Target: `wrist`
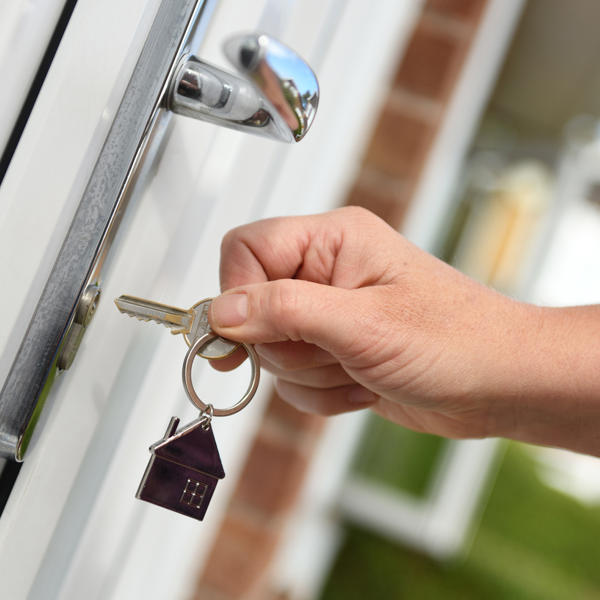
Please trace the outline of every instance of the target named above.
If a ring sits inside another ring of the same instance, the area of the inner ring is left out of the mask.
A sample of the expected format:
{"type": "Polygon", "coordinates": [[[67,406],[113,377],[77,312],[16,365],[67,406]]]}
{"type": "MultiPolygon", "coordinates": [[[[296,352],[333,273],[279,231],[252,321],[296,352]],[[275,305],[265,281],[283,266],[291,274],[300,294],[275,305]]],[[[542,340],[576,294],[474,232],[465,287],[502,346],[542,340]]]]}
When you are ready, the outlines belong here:
{"type": "Polygon", "coordinates": [[[600,455],[600,307],[550,308],[519,304],[513,331],[512,358],[507,357],[502,385],[504,401],[504,415],[498,422],[500,435],[528,442],[562,447],[592,454],[600,455]]]}

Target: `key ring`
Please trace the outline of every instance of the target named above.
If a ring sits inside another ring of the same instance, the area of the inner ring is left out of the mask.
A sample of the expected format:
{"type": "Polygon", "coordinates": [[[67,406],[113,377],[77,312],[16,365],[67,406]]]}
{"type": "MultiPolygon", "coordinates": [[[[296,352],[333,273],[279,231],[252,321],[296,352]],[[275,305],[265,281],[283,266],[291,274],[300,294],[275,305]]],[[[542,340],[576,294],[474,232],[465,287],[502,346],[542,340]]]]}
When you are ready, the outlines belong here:
{"type": "Polygon", "coordinates": [[[244,395],[237,403],[230,407],[224,409],[211,407],[212,405],[204,403],[199,397],[195,391],[191,377],[191,373],[193,362],[196,357],[198,352],[205,344],[218,336],[213,333],[206,333],[200,337],[191,345],[186,354],[183,364],[182,375],[184,388],[191,402],[203,413],[207,411],[212,411],[211,416],[229,416],[243,409],[250,401],[253,397],[258,387],[260,375],[259,360],[257,355],[252,345],[241,343],[247,354],[251,365],[251,381],[244,395]]]}

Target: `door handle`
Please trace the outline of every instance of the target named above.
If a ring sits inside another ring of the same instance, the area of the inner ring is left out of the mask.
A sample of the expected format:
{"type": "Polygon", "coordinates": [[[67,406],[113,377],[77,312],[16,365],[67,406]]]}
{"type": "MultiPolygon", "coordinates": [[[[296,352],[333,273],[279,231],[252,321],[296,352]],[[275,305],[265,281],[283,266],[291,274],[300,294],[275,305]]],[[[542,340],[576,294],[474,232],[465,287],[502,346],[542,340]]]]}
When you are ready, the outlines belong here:
{"type": "Polygon", "coordinates": [[[266,35],[251,34],[234,36],[224,46],[224,52],[229,60],[243,76],[243,79],[193,57],[186,57],[176,72],[169,95],[168,108],[174,112],[234,129],[264,136],[286,142],[298,142],[304,137],[313,122],[318,105],[319,89],[317,78],[306,62],[293,51],[280,42],[266,35]]]}
{"type": "Polygon", "coordinates": [[[298,141],[304,137],[314,119],[319,95],[317,79],[308,66],[290,49],[266,35],[246,35],[233,37],[225,46],[225,52],[242,77],[237,77],[194,57],[215,4],[215,0],[162,0],[147,39],[86,186],[79,204],[0,392],[0,457],[22,460],[56,372],[70,366],[99,297],[106,259],[127,205],[134,184],[143,178],[159,146],[170,112],[188,115],[231,128],[289,142],[298,141]],[[82,320],[75,317],[81,314],[90,315],[82,320]]]}

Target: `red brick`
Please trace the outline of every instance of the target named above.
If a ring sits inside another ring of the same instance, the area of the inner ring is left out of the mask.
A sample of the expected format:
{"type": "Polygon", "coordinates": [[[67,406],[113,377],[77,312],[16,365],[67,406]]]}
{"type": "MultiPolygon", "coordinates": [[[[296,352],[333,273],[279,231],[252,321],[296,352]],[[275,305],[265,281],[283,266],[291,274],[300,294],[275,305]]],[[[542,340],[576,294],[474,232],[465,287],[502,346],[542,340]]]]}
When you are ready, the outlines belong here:
{"type": "Polygon", "coordinates": [[[363,177],[358,179],[347,198],[347,204],[366,208],[380,217],[397,230],[401,225],[413,190],[413,185],[400,181],[381,181],[380,178],[363,177]]]}
{"type": "Polygon", "coordinates": [[[364,160],[365,164],[386,174],[404,179],[412,179],[418,176],[435,131],[435,124],[429,120],[409,113],[388,102],[383,110],[364,160]]]}
{"type": "Polygon", "coordinates": [[[266,436],[263,430],[257,437],[251,449],[236,489],[234,496],[236,502],[246,503],[252,507],[272,516],[287,510],[293,505],[298,493],[301,488],[309,460],[309,452],[298,445],[291,444],[282,436],[266,436]]]}
{"type": "Polygon", "coordinates": [[[444,16],[458,19],[464,22],[476,23],[480,17],[487,3],[487,0],[427,0],[426,9],[444,16]]]}
{"type": "Polygon", "coordinates": [[[279,536],[277,531],[267,528],[263,523],[255,523],[241,515],[235,515],[230,513],[225,518],[214,546],[205,567],[194,598],[211,598],[209,590],[213,590],[213,596],[235,599],[247,598],[260,584],[274,553],[279,536]]]}
{"type": "Polygon", "coordinates": [[[395,85],[400,86],[413,93],[419,94],[438,101],[445,100],[454,82],[463,59],[466,45],[464,40],[447,33],[422,21],[416,28],[407,49],[395,79],[395,85]]]}

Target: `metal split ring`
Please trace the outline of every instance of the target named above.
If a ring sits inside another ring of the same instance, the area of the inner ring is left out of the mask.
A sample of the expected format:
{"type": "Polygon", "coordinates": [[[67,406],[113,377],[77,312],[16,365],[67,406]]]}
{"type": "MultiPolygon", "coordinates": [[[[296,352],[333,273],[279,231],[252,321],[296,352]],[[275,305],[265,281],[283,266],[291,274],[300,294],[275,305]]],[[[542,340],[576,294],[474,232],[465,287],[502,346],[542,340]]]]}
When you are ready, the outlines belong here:
{"type": "Polygon", "coordinates": [[[211,404],[207,404],[200,399],[194,388],[191,376],[193,362],[197,355],[199,350],[210,341],[218,337],[215,333],[206,333],[200,337],[191,345],[186,354],[183,364],[182,375],[184,388],[190,401],[203,413],[212,412],[211,416],[229,416],[243,409],[250,401],[253,397],[258,387],[260,375],[259,359],[252,345],[242,343],[241,345],[247,353],[251,368],[251,378],[250,383],[245,393],[237,403],[228,408],[214,408],[211,404]]]}

